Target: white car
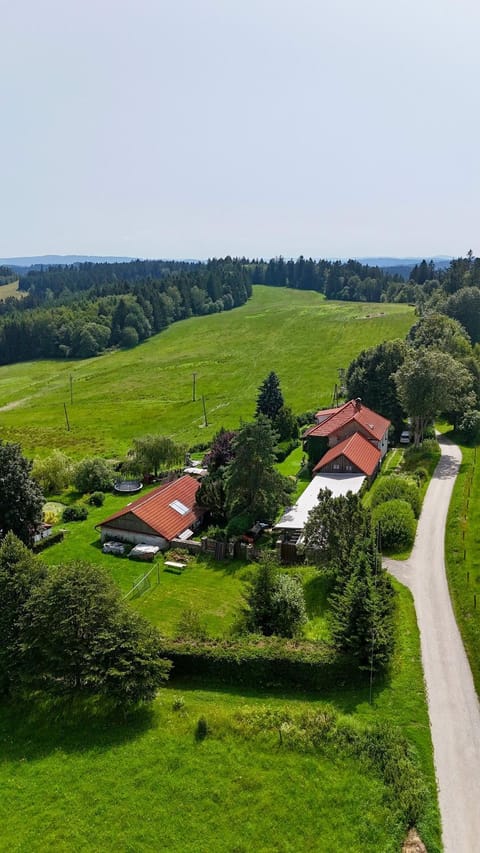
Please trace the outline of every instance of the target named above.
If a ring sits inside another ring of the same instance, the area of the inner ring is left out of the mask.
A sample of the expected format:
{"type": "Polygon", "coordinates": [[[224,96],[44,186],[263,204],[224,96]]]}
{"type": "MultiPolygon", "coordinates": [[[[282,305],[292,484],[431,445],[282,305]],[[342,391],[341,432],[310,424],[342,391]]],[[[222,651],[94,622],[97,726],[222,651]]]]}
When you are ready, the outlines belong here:
{"type": "Polygon", "coordinates": [[[110,553],[116,555],[123,555],[125,552],[125,545],[119,542],[113,541],[108,541],[103,544],[102,549],[102,553],[110,553]]]}
{"type": "Polygon", "coordinates": [[[411,438],[411,434],[409,430],[403,430],[401,434],[399,440],[400,444],[410,444],[411,438]]]}

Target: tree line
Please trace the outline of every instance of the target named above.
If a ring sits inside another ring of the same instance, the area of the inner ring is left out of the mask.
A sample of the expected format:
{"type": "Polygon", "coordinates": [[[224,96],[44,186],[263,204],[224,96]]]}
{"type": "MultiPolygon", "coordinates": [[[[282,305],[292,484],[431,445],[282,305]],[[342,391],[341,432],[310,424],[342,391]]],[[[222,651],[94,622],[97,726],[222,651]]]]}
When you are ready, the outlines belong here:
{"type": "Polygon", "coordinates": [[[151,262],[133,262],[134,270],[127,270],[131,277],[118,278],[114,269],[107,282],[105,267],[130,267],[130,265],[86,264],[87,270],[78,270],[75,266],[32,273],[21,280],[21,285],[29,294],[21,301],[9,299],[0,304],[0,365],[33,359],[65,357],[84,358],[95,356],[111,347],[132,347],[178,320],[228,310],[245,303],[251,294],[251,282],[245,269],[238,265],[216,262],[209,265],[191,265],[191,269],[173,269],[156,279],[150,275],[151,262]],[[102,267],[96,281],[95,267],[102,267]],[[140,264],[146,264],[142,278],[140,264]]]}

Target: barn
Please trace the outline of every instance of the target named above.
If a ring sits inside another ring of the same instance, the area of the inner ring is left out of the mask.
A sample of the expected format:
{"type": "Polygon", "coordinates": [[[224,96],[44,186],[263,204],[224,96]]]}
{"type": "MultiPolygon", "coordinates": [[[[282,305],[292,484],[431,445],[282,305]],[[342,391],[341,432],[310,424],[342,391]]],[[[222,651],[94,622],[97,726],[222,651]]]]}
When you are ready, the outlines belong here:
{"type": "Polygon", "coordinates": [[[120,511],[112,515],[96,526],[100,530],[102,543],[111,539],[134,544],[140,543],[155,545],[165,549],[174,538],[189,538],[201,524],[205,511],[196,505],[196,495],[201,483],[187,474],[180,478],[158,488],[130,503],[120,511]]]}

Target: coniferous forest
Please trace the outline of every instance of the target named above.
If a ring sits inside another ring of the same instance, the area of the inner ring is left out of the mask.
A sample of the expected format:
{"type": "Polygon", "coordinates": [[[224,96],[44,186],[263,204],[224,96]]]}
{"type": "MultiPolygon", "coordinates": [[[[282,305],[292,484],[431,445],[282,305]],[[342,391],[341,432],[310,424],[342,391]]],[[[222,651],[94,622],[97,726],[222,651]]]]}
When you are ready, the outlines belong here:
{"type": "MultiPolygon", "coordinates": [[[[120,263],[86,263],[30,269],[20,276],[19,289],[24,298],[9,297],[0,302],[0,365],[41,358],[89,358],[113,347],[131,347],[166,328],[176,320],[224,311],[244,304],[250,296],[254,284],[317,291],[329,299],[365,302],[399,302],[415,304],[420,314],[433,310],[448,314],[464,325],[474,344],[480,340],[480,261],[470,253],[466,257],[453,260],[447,269],[437,269],[432,261],[423,261],[411,269],[408,280],[396,272],[350,260],[346,262],[308,259],[285,260],[281,257],[268,261],[229,257],[202,262],[143,260],[120,263]]],[[[0,286],[14,280],[14,274],[6,268],[1,268],[0,286]]]]}

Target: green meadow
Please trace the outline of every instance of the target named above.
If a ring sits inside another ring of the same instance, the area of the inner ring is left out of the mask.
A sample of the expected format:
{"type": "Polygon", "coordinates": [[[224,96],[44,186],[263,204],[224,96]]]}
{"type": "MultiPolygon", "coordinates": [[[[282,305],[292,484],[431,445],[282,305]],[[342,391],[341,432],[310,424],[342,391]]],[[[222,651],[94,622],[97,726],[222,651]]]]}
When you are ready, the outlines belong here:
{"type": "Polygon", "coordinates": [[[6,440],[19,442],[28,454],[44,454],[56,446],[78,458],[92,453],[114,458],[128,450],[132,439],[148,432],[166,433],[190,445],[206,442],[221,426],[232,427],[253,416],[258,386],[272,368],[279,374],[286,401],[297,413],[330,403],[339,368],[345,368],[358,352],[381,341],[404,336],[413,321],[413,309],[406,305],[329,302],[319,293],[257,286],[249,303],[230,312],[180,321],[132,350],[112,352],[84,361],[42,361],[0,367],[0,435],[6,440]],[[192,373],[196,373],[196,402],[192,401],[192,373]],[[204,424],[202,394],[205,398],[208,426],[204,424]],[[66,428],[64,403],[67,407],[71,431],[66,428]]]}

